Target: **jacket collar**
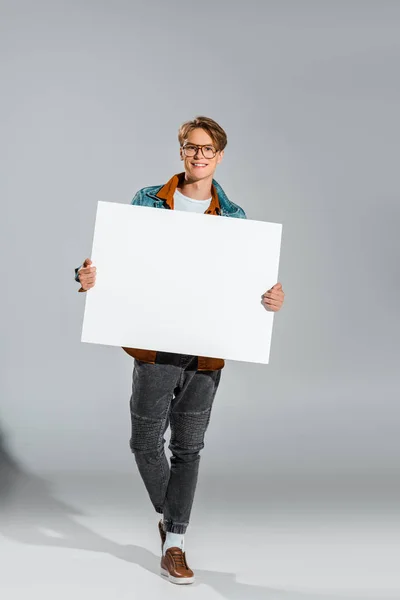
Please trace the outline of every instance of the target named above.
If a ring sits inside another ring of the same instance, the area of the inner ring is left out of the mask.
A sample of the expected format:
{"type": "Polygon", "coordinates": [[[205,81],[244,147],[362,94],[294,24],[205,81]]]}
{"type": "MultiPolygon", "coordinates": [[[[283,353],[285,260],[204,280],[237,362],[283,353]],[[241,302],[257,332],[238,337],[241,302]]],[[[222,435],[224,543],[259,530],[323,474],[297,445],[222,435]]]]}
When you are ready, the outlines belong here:
{"type": "MultiPolygon", "coordinates": [[[[157,192],[156,196],[161,199],[165,201],[169,209],[174,209],[174,195],[178,185],[183,185],[185,173],[183,171],[182,173],[176,174],[157,192]]],[[[210,205],[205,214],[221,215],[221,208],[216,187],[212,182],[212,197],[210,205]]]]}

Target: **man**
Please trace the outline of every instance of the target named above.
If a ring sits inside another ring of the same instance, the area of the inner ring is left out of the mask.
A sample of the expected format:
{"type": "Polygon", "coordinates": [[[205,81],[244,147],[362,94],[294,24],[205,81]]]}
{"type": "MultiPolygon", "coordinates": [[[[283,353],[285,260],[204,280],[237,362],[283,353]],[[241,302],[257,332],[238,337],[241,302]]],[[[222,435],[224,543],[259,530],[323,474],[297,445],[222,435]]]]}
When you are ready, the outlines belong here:
{"type": "MultiPolygon", "coordinates": [[[[123,349],[134,358],[132,391],[130,406],[132,429],[130,447],[154,508],[163,517],[158,524],[162,548],[161,573],[175,584],[188,584],[194,582],[194,575],[187,562],[184,547],[184,535],[188,525],[198,477],[200,451],[204,446],[205,433],[209,423],[212,405],[220,380],[224,359],[185,355],[130,348],[123,349]],[[171,429],[170,449],[172,453],[170,468],[164,450],[164,434],[169,424],[171,429]]],[[[243,209],[229,200],[218,183],[213,178],[217,165],[221,162],[227,142],[226,132],[212,118],[198,117],[183,124],[179,130],[180,158],[184,163],[184,172],[173,176],[165,185],[143,188],[133,197],[132,204],[158,208],[182,210],[236,218],[247,218],[243,209]]],[[[75,279],[81,283],[80,291],[87,291],[95,285],[96,269],[89,258],[75,271],[75,279]]],[[[266,310],[277,312],[283,304],[284,294],[281,284],[277,283],[261,297],[266,310]]],[[[201,262],[201,251],[193,262],[193,268],[210,268],[201,262]]]]}

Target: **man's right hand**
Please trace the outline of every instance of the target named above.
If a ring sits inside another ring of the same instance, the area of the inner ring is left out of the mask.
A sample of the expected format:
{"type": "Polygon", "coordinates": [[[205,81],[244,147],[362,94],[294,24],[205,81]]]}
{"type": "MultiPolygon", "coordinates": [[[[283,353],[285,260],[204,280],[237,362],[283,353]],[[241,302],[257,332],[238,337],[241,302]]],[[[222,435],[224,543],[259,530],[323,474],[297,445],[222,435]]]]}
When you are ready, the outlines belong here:
{"type": "Polygon", "coordinates": [[[78,272],[78,278],[84,291],[86,291],[91,288],[94,287],[96,279],[96,266],[91,266],[92,262],[90,258],[87,258],[78,272]]]}

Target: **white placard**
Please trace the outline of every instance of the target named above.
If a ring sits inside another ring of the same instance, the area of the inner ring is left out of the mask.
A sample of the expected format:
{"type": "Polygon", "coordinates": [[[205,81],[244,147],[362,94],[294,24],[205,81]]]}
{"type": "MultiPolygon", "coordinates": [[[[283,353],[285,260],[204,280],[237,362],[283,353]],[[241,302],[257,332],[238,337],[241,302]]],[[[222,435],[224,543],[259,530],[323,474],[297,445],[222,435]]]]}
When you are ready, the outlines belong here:
{"type": "Polygon", "coordinates": [[[269,359],[274,313],[266,310],[261,303],[261,296],[278,281],[278,273],[282,228],[281,224],[192,213],[108,202],[98,202],[91,258],[97,269],[96,285],[87,292],[81,341],[85,342],[262,363],[268,363],[269,359]]]}

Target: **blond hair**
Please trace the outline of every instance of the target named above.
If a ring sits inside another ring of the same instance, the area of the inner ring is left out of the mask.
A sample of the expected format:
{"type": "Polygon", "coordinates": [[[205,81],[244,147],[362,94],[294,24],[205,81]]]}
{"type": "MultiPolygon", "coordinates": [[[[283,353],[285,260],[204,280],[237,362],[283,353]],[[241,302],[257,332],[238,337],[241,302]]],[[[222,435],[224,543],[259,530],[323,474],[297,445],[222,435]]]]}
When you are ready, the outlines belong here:
{"type": "Polygon", "coordinates": [[[178,134],[178,139],[181,147],[189,134],[193,129],[200,128],[207,132],[215,145],[217,150],[220,151],[224,150],[227,144],[227,137],[226,133],[222,127],[212,119],[204,116],[196,116],[193,120],[187,121],[180,126],[178,134]]]}

